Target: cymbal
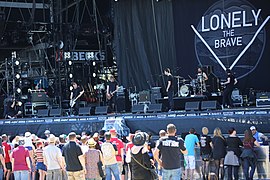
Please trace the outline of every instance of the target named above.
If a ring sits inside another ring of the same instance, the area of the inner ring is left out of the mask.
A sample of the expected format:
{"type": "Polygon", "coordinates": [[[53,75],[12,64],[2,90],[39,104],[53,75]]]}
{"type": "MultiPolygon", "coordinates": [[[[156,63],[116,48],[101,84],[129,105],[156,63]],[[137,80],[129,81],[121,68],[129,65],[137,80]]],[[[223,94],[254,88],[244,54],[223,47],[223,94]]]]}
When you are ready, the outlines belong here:
{"type": "Polygon", "coordinates": [[[186,79],[182,79],[184,80],[180,80],[180,82],[187,82],[191,80],[186,79]]]}
{"type": "Polygon", "coordinates": [[[183,79],[183,77],[179,76],[174,76],[174,78],[181,79],[183,79]]]}

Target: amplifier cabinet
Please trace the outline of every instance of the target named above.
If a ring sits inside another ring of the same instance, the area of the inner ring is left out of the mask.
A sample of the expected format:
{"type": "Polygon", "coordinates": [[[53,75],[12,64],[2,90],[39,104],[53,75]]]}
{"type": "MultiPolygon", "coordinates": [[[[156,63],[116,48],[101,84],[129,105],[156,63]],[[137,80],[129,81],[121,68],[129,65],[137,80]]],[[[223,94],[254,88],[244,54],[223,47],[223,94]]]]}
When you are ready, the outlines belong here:
{"type": "Polygon", "coordinates": [[[256,99],[256,107],[269,107],[270,105],[270,99],[256,99]]]}

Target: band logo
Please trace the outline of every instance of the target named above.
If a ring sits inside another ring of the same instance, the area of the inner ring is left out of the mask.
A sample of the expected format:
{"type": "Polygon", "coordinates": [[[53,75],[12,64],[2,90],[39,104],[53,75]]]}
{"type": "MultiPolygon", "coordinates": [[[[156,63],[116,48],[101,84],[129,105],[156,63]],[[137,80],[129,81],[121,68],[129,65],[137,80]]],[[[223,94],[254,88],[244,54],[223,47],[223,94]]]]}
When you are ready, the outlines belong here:
{"type": "Polygon", "coordinates": [[[226,0],[228,1],[221,0],[212,5],[204,14],[196,28],[192,24],[191,27],[195,34],[195,52],[200,65],[210,65],[214,67],[214,74],[218,77],[223,79],[226,75],[225,70],[228,68],[234,71],[237,78],[243,78],[254,70],[259,62],[262,56],[266,42],[266,36],[265,25],[270,20],[270,15],[263,20],[262,15],[263,9],[257,9],[246,0],[226,0]]]}
{"type": "Polygon", "coordinates": [[[91,51],[76,51],[68,52],[64,52],[64,58],[65,60],[82,61],[104,61],[106,56],[106,53],[104,51],[100,51],[95,50],[91,51]]]}

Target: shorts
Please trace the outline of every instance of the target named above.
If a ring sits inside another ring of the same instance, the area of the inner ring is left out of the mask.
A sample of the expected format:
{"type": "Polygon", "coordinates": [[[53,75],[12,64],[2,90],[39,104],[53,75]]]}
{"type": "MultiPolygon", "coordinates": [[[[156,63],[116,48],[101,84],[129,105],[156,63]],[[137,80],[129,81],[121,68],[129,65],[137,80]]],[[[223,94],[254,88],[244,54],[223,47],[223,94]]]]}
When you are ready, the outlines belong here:
{"type": "Polygon", "coordinates": [[[6,169],[8,170],[12,170],[12,166],[11,162],[7,162],[6,164],[5,162],[6,169]]]}
{"type": "Polygon", "coordinates": [[[29,150],[28,151],[34,150],[33,149],[33,147],[29,146],[24,147],[29,150]]]}
{"type": "Polygon", "coordinates": [[[195,169],[195,156],[184,156],[186,165],[185,166],[186,169],[195,169]]]}
{"type": "Polygon", "coordinates": [[[36,165],[36,169],[39,170],[47,171],[47,169],[46,165],[42,162],[37,162],[36,165]]]}

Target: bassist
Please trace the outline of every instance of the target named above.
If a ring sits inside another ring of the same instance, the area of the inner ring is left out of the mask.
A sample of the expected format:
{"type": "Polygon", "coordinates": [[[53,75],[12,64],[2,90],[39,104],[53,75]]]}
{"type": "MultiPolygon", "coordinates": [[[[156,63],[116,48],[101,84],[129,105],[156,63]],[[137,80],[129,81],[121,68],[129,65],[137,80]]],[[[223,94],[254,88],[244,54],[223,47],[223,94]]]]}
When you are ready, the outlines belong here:
{"type": "Polygon", "coordinates": [[[79,86],[78,85],[76,82],[72,82],[72,90],[70,96],[70,105],[72,109],[73,107],[74,111],[74,115],[78,115],[79,111],[80,103],[80,98],[84,92],[84,90],[79,86]]]}
{"type": "Polygon", "coordinates": [[[107,83],[106,96],[109,108],[112,111],[110,112],[115,112],[116,98],[116,91],[117,93],[119,86],[118,88],[118,84],[113,75],[110,75],[109,78],[108,85],[107,83]]]}

